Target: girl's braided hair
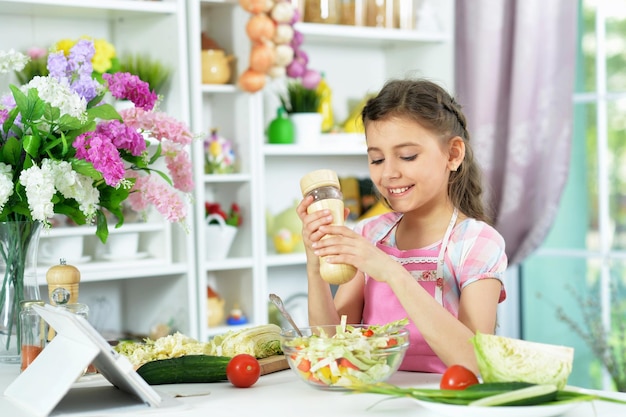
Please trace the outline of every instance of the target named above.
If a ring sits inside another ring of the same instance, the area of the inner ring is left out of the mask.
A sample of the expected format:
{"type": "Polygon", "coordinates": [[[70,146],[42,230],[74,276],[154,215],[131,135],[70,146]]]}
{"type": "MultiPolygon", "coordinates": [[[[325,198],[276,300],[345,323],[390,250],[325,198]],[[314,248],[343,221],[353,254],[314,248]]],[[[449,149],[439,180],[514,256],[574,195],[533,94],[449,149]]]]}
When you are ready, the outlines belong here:
{"type": "Polygon", "coordinates": [[[396,79],[387,82],[377,96],[368,100],[362,112],[363,125],[367,127],[368,122],[388,119],[394,117],[410,118],[438,135],[441,139],[441,145],[445,146],[451,139],[457,136],[461,137],[465,144],[465,156],[457,171],[451,171],[448,186],[448,194],[454,206],[469,217],[491,223],[489,215],[485,213],[482,198],[481,171],[474,158],[473,152],[469,143],[470,135],[467,129],[467,122],[460,106],[448,92],[436,83],[422,79],[396,79]]]}

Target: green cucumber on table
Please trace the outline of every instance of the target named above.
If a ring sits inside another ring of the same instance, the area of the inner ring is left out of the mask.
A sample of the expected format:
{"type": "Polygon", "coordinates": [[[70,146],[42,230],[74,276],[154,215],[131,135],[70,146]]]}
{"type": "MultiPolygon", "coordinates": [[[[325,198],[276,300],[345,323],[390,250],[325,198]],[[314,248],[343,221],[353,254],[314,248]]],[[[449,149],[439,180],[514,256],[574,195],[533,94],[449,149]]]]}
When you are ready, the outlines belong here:
{"type": "Polygon", "coordinates": [[[172,384],[183,383],[205,383],[227,381],[226,368],[231,358],[229,357],[202,355],[186,355],[180,357],[151,361],[146,363],[137,369],[137,373],[150,385],[172,384]]]}

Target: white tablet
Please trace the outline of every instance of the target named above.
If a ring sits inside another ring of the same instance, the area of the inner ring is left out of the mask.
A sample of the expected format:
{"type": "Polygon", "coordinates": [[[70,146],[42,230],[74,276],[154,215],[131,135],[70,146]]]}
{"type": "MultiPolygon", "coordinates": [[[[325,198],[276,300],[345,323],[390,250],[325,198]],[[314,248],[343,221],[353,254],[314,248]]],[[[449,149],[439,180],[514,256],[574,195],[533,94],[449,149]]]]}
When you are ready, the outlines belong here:
{"type": "Polygon", "coordinates": [[[91,325],[85,318],[71,313],[64,309],[49,305],[41,306],[32,306],[57,333],[53,339],[38,356],[5,391],[5,395],[17,402],[38,416],[48,416],[61,401],[89,364],[93,363],[101,374],[115,387],[130,395],[120,395],[124,399],[119,405],[128,405],[129,398],[144,406],[157,407],[162,406],[163,398],[136,373],[128,359],[114,350],[110,345],[91,325]]]}

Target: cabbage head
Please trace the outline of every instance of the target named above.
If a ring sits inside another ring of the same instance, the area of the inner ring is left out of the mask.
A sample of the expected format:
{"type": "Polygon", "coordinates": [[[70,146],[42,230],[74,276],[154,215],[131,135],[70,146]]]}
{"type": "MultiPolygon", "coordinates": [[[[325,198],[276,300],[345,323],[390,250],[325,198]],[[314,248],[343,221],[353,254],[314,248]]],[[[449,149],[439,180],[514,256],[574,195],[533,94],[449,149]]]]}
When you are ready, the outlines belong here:
{"type": "Polygon", "coordinates": [[[474,349],[481,377],[484,382],[504,382],[519,381],[537,384],[551,384],[556,385],[558,389],[563,389],[567,383],[567,379],[572,372],[574,349],[570,347],[540,343],[477,332],[471,339],[474,349]]]}

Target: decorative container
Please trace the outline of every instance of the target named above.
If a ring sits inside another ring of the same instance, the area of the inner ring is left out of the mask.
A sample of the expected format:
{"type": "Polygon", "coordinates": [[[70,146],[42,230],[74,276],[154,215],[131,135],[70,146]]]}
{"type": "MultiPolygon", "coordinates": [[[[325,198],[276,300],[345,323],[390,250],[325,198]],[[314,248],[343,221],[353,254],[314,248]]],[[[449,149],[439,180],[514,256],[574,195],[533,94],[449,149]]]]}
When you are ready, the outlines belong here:
{"type": "Polygon", "coordinates": [[[291,113],[289,116],[293,124],[294,128],[295,142],[300,145],[316,145],[319,141],[321,133],[322,119],[322,114],[315,112],[309,113],[291,113]]]}
{"type": "Polygon", "coordinates": [[[232,55],[226,56],[223,50],[215,49],[211,49],[207,50],[203,50],[201,54],[202,70],[202,83],[207,84],[225,84],[231,79],[231,72],[230,63],[234,57],[232,55]]]}
{"type": "Polygon", "coordinates": [[[221,260],[227,257],[237,232],[237,227],[226,224],[224,219],[219,215],[210,215],[205,218],[207,223],[205,231],[206,245],[207,249],[206,258],[208,260],[221,260]],[[217,224],[211,223],[211,222],[216,220],[217,224]]]}

